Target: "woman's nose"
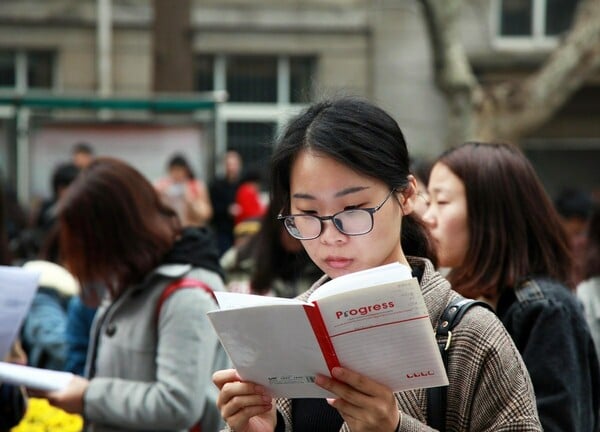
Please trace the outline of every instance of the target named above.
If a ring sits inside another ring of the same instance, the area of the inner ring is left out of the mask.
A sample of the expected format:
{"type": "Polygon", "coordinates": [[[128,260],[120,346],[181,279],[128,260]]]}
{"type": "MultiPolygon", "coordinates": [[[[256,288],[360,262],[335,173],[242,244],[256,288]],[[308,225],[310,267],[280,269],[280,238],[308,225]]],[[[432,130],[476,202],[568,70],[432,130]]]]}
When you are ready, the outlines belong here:
{"type": "Polygon", "coordinates": [[[422,220],[430,227],[435,225],[435,219],[432,208],[432,205],[429,205],[427,209],[425,211],[422,216],[422,220]]]}
{"type": "Polygon", "coordinates": [[[331,218],[330,220],[326,220],[322,221],[322,229],[320,237],[322,243],[331,243],[343,241],[347,238],[347,235],[341,232],[331,218]]]}

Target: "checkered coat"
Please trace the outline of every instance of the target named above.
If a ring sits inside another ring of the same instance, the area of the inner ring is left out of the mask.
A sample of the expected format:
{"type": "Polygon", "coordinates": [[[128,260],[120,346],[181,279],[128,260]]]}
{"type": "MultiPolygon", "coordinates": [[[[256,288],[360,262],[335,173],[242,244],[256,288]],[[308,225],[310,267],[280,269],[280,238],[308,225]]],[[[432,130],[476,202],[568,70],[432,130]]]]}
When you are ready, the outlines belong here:
{"type": "MultiPolygon", "coordinates": [[[[493,313],[483,308],[479,307],[470,309],[453,331],[452,342],[449,351],[446,430],[453,431],[499,432],[504,431],[541,431],[531,380],[520,355],[502,324],[493,313]]],[[[428,260],[417,258],[409,258],[411,266],[422,269],[421,287],[431,319],[433,328],[448,302],[459,295],[450,289],[450,285],[434,268],[428,260]]],[[[400,432],[432,431],[427,425],[427,403],[425,390],[420,389],[396,393],[397,404],[401,414],[400,432]]],[[[291,421],[292,417],[291,399],[277,399],[277,407],[285,422],[285,432],[293,432],[291,421]]],[[[304,300],[324,281],[320,280],[308,291],[299,297],[304,300]]],[[[344,423],[339,432],[350,432],[348,425],[344,423]]]]}

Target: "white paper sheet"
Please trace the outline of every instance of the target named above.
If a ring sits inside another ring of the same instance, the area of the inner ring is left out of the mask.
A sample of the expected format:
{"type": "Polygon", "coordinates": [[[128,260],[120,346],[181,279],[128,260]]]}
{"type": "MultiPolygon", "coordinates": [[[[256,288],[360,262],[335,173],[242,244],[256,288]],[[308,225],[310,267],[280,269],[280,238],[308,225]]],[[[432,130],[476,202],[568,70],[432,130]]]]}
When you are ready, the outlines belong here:
{"type": "Polygon", "coordinates": [[[0,266],[0,360],[4,359],[9,352],[13,342],[31,305],[38,286],[39,272],[27,270],[18,267],[0,266]]]}
{"type": "Polygon", "coordinates": [[[10,363],[0,362],[0,381],[13,384],[20,385],[34,389],[48,391],[60,390],[66,387],[73,377],[73,373],[49,370],[19,365],[10,363]]]}

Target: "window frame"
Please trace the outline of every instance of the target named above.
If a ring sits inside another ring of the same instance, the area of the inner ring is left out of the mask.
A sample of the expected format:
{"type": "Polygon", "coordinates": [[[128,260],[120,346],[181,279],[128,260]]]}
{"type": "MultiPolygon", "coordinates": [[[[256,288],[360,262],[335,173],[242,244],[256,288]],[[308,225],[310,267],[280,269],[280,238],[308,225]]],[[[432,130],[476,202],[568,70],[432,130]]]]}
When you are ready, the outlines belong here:
{"type": "Polygon", "coordinates": [[[49,91],[57,89],[57,79],[58,75],[57,70],[57,55],[56,51],[51,49],[23,48],[2,48],[2,51],[13,53],[14,57],[15,73],[15,83],[13,87],[5,86],[0,86],[0,90],[7,91],[14,91],[21,94],[31,91],[49,91]],[[28,68],[30,60],[30,56],[36,52],[46,52],[50,54],[51,58],[50,62],[51,74],[50,85],[48,88],[42,87],[32,87],[28,81],[28,68]]]}
{"type": "MultiPolygon", "coordinates": [[[[317,56],[312,54],[304,54],[292,55],[277,53],[255,53],[259,57],[270,56],[276,57],[277,67],[277,93],[275,102],[226,102],[217,105],[215,115],[215,142],[217,154],[224,154],[228,147],[227,126],[229,122],[275,123],[276,134],[280,132],[289,119],[308,105],[307,103],[298,103],[292,102],[291,73],[291,59],[295,57],[315,57],[315,71],[318,66],[317,56]]],[[[213,56],[213,91],[226,91],[227,79],[227,59],[239,55],[249,56],[245,53],[218,53],[204,52],[195,54],[213,56]]]]}
{"type": "Polygon", "coordinates": [[[546,14],[547,0],[532,0],[532,34],[524,36],[505,36],[500,33],[502,17],[502,0],[493,0],[491,10],[491,37],[493,48],[501,50],[532,51],[549,51],[555,48],[559,41],[560,35],[546,35],[546,14]]]}

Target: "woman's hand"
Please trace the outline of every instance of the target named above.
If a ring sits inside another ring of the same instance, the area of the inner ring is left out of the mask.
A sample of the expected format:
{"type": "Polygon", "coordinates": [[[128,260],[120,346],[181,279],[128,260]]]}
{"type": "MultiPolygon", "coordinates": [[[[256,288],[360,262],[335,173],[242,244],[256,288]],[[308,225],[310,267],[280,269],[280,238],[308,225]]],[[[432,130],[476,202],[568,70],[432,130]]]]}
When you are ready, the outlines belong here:
{"type": "Polygon", "coordinates": [[[213,381],[220,391],[217,401],[217,405],[223,418],[229,426],[237,432],[273,432],[276,425],[276,414],[274,402],[264,387],[254,383],[242,381],[235,368],[214,372],[213,381]]]}
{"type": "Polygon", "coordinates": [[[69,413],[83,415],[84,394],[89,385],[89,381],[86,379],[76,375],[75,374],[65,389],[57,391],[50,392],[28,389],[29,395],[35,397],[46,398],[50,404],[59,408],[69,413]]]}
{"type": "Polygon", "coordinates": [[[336,409],[347,423],[353,432],[375,431],[380,432],[394,432],[399,424],[400,416],[395,397],[389,388],[353,371],[339,367],[332,369],[333,379],[319,374],[316,381],[317,385],[337,395],[337,399],[328,399],[328,403],[336,409]]]}

